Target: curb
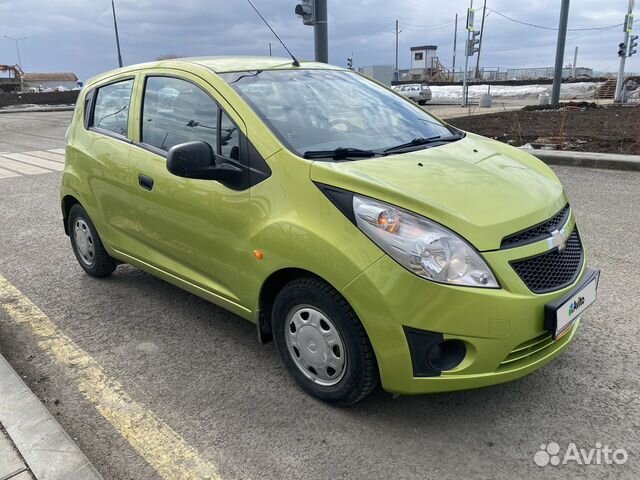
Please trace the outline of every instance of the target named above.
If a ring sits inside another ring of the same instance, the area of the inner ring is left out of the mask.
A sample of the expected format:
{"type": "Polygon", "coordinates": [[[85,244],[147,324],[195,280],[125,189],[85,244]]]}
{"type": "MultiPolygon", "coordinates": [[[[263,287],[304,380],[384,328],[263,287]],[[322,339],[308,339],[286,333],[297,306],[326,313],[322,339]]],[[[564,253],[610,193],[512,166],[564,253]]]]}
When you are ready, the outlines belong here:
{"type": "Polygon", "coordinates": [[[101,476],[51,414],[31,391],[2,355],[0,355],[0,422],[29,468],[37,480],[104,480],[101,476]]]}
{"type": "Polygon", "coordinates": [[[522,150],[535,156],[539,159],[548,164],[553,165],[574,166],[590,168],[611,169],[627,171],[640,171],[640,155],[633,155],[611,154],[591,152],[558,151],[550,150],[539,150],[527,148],[521,148],[522,150]]]}
{"type": "Polygon", "coordinates": [[[54,112],[73,111],[75,108],[75,106],[61,106],[57,107],[33,107],[13,109],[6,109],[0,108],[0,114],[22,113],[45,112],[54,112]]]}

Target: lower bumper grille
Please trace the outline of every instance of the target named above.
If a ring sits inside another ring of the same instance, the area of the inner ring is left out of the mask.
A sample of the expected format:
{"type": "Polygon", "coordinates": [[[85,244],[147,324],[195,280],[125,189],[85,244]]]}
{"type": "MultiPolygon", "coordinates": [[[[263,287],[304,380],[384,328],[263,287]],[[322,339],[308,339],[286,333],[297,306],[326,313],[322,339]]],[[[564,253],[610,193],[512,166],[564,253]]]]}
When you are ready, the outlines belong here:
{"type": "Polygon", "coordinates": [[[583,248],[577,228],[575,228],[567,241],[566,246],[562,251],[555,249],[530,258],[511,262],[512,267],[531,291],[535,293],[545,293],[558,290],[572,283],[577,278],[583,263],[583,248]]]}
{"type": "Polygon", "coordinates": [[[554,344],[553,336],[550,332],[546,332],[541,335],[533,339],[523,343],[514,348],[511,352],[501,363],[499,368],[508,368],[514,366],[515,362],[523,360],[535,354],[544,350],[554,344]]]}

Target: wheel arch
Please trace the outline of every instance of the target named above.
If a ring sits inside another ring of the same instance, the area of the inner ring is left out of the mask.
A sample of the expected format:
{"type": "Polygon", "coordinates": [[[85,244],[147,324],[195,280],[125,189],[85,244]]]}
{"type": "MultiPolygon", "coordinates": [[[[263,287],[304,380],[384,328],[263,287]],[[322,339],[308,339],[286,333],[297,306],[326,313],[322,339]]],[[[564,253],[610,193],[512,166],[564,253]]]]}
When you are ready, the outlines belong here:
{"type": "Polygon", "coordinates": [[[68,222],[69,214],[71,209],[74,205],[78,204],[82,205],[78,199],[74,196],[70,194],[63,196],[61,203],[62,212],[63,216],[64,230],[66,235],[69,236],[69,231],[68,222]]]}
{"type": "Polygon", "coordinates": [[[271,273],[262,284],[259,295],[257,321],[257,334],[259,342],[263,344],[272,341],[271,319],[271,315],[274,302],[277,295],[286,284],[299,278],[308,277],[315,278],[326,283],[339,291],[335,286],[321,276],[303,268],[289,267],[283,268],[271,273]]]}

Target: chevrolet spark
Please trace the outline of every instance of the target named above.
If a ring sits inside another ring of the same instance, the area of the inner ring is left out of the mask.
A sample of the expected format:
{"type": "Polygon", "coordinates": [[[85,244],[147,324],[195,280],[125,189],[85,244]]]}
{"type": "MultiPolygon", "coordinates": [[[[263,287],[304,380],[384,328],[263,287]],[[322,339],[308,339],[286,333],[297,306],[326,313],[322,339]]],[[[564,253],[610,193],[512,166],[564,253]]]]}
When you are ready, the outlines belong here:
{"type": "Polygon", "coordinates": [[[61,184],[61,203],[65,230],[80,266],[92,277],[106,277],[122,262],[136,266],[255,323],[260,342],[273,340],[286,368],[300,387],[322,400],[342,406],[355,403],[379,386],[395,394],[439,392],[486,386],[519,378],[548,363],[568,346],[577,332],[580,314],[595,301],[599,272],[587,268],[582,241],[564,189],[551,169],[530,155],[507,145],[455,129],[389,89],[354,72],[329,65],[272,58],[224,57],[171,60],[122,68],[92,79],[82,90],[67,134],[66,161],[61,184]]]}

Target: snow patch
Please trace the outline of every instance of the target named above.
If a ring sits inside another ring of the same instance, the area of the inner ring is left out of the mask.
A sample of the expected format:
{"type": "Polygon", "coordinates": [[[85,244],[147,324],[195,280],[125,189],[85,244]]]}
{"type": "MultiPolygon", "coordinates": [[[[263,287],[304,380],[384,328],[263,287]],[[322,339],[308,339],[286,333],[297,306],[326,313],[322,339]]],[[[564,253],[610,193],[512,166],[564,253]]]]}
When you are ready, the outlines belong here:
{"type": "MultiPolygon", "coordinates": [[[[504,99],[536,98],[541,94],[545,93],[550,95],[552,92],[552,84],[547,84],[543,85],[536,84],[532,85],[524,85],[512,86],[492,85],[490,92],[494,99],[506,98],[504,99]]],[[[577,83],[569,83],[561,85],[561,98],[566,100],[577,99],[590,99],[594,98],[596,90],[602,85],[602,82],[579,82],[577,83]]],[[[462,86],[430,86],[433,95],[432,102],[445,101],[460,101],[462,98],[462,86]]],[[[474,85],[469,87],[469,99],[476,102],[482,94],[486,94],[488,89],[488,85],[474,85]]]]}

